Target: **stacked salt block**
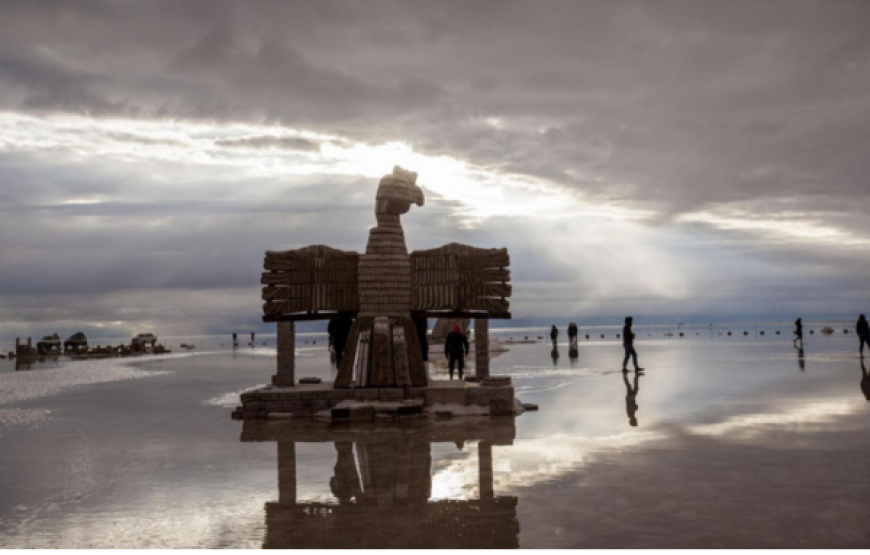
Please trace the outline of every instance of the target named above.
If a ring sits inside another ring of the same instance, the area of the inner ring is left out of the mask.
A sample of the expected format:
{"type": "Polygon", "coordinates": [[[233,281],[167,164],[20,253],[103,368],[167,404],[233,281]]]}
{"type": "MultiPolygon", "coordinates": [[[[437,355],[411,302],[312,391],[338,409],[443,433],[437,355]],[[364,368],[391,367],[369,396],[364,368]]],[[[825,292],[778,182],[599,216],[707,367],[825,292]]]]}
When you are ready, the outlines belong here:
{"type": "Polygon", "coordinates": [[[413,287],[412,310],[476,310],[494,313],[508,313],[509,303],[506,298],[511,295],[509,260],[507,249],[486,249],[455,243],[451,243],[439,248],[412,252],[411,257],[411,275],[413,287]]]}
{"type": "Polygon", "coordinates": [[[478,380],[489,377],[490,370],[489,365],[490,360],[489,353],[489,340],[488,325],[489,321],[486,319],[475,319],[475,353],[476,375],[478,380]]]}
{"type": "Polygon", "coordinates": [[[267,251],[264,263],[265,272],[261,276],[263,308],[265,317],[276,317],[287,313],[324,310],[333,311],[355,311],[359,310],[358,279],[359,255],[354,252],[335,249],[321,245],[316,245],[299,249],[279,252],[267,251]]]}
{"type": "Polygon", "coordinates": [[[272,381],[273,385],[281,387],[293,387],[295,384],[295,322],[279,322],[278,326],[277,349],[278,353],[277,374],[273,376],[272,381]]]}

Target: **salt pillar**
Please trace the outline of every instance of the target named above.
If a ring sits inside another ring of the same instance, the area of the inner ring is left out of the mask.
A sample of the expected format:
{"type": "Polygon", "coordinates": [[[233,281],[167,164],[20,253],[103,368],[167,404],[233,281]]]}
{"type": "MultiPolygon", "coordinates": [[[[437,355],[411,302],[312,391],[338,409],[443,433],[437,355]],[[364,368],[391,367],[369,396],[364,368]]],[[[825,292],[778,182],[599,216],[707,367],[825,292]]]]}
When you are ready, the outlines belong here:
{"type": "Polygon", "coordinates": [[[272,381],[273,385],[281,387],[291,387],[295,386],[295,322],[278,322],[277,327],[277,374],[273,376],[272,381]]]}
{"type": "Polygon", "coordinates": [[[475,319],[474,327],[475,333],[475,350],[476,376],[478,381],[490,375],[489,368],[489,346],[488,323],[488,319],[475,319]]]}
{"type": "Polygon", "coordinates": [[[296,457],[295,441],[278,441],[278,481],[279,495],[278,504],[284,506],[291,506],[296,504],[297,498],[296,457]]]}
{"type": "Polygon", "coordinates": [[[493,474],[492,443],[485,441],[479,441],[478,446],[479,472],[479,483],[480,499],[491,499],[494,497],[493,474]]]}

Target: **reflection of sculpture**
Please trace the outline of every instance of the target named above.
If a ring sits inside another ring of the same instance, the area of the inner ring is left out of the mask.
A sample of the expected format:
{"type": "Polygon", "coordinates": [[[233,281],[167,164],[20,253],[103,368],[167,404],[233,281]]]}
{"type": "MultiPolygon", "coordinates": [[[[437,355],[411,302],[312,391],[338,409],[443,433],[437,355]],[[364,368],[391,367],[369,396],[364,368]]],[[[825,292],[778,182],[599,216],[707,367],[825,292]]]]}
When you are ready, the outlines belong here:
{"type": "MultiPolygon", "coordinates": [[[[507,249],[483,249],[452,243],[439,248],[408,254],[400,218],[413,204],[424,205],[423,190],[416,185],[417,174],[396,167],[392,174],[381,178],[376,197],[376,227],[371,229],[365,255],[318,245],[284,252],[267,252],[263,277],[264,320],[278,322],[278,374],[272,382],[280,386],[294,385],[293,348],[294,321],[356,316],[335,383],[335,388],[360,387],[426,386],[427,381],[418,329],[412,318],[445,316],[478,319],[482,344],[488,341],[487,318],[509,318],[507,297],[511,296],[509,261],[507,249]]],[[[485,347],[478,356],[478,376],[488,375],[488,358],[485,347]]]]}
{"type": "Polygon", "coordinates": [[[278,441],[279,498],[277,502],[266,504],[266,548],[317,548],[321,549],[352,548],[518,548],[517,498],[494,495],[492,446],[512,444],[515,433],[512,419],[501,419],[484,423],[407,425],[388,428],[368,426],[338,429],[300,422],[271,423],[246,420],[241,441],[278,441]],[[431,442],[459,443],[478,440],[478,498],[462,500],[430,500],[432,489],[432,467],[431,442]],[[333,442],[336,450],[336,461],[330,487],[337,501],[330,503],[297,501],[296,446],[302,442],[333,442]]]}

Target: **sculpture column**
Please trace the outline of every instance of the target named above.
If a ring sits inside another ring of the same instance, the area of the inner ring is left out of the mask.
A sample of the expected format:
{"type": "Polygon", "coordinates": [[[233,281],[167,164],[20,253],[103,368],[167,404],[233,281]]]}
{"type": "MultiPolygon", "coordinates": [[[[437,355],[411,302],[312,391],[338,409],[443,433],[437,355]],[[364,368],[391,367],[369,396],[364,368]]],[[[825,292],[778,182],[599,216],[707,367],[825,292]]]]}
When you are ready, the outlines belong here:
{"type": "Polygon", "coordinates": [[[479,472],[479,493],[480,499],[490,499],[494,498],[492,444],[488,441],[479,441],[478,446],[479,472]]]}
{"type": "Polygon", "coordinates": [[[475,319],[474,327],[475,345],[476,379],[479,381],[490,375],[489,362],[489,348],[488,319],[475,319]]]}
{"type": "Polygon", "coordinates": [[[291,321],[289,322],[278,322],[277,327],[277,374],[272,377],[272,381],[273,385],[281,387],[291,387],[295,386],[295,322],[291,321]]]}
{"type": "Polygon", "coordinates": [[[296,445],[295,441],[286,441],[278,441],[278,482],[279,496],[278,503],[282,506],[292,506],[296,504],[297,498],[296,457],[296,445]]]}

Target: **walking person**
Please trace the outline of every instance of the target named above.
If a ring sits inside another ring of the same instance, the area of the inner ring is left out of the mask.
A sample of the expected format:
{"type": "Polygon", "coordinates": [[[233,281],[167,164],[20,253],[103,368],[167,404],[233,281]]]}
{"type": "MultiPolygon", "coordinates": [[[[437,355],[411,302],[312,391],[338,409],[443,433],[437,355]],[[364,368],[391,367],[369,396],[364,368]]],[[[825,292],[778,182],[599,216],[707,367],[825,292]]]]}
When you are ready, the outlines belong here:
{"type": "Polygon", "coordinates": [[[856,332],[859,338],[859,354],[860,358],[864,358],[863,351],[866,343],[870,348],[870,328],[864,314],[861,314],[856,325],[856,332]]]}
{"type": "Polygon", "coordinates": [[[463,380],[465,358],[468,354],[469,350],[469,344],[467,336],[462,331],[459,325],[454,325],[453,329],[446,337],[444,348],[445,357],[448,358],[450,380],[453,380],[454,368],[458,365],[458,374],[459,380],[463,380]]]}
{"type": "Polygon", "coordinates": [[[626,317],[622,335],[623,335],[623,343],[625,354],[622,369],[623,372],[627,372],[627,365],[630,356],[632,358],[635,370],[635,372],[640,372],[644,370],[638,366],[637,354],[634,345],[635,334],[632,332],[633,318],[631,317],[626,317]]]}
{"type": "Polygon", "coordinates": [[[802,348],[803,344],[803,330],[802,319],[798,318],[795,323],[795,328],[794,332],[795,338],[793,342],[795,345],[799,340],[802,348]]]}
{"type": "Polygon", "coordinates": [[[568,329],[569,345],[576,348],[577,342],[578,329],[576,324],[572,322],[569,324],[568,329]]]}
{"type": "Polygon", "coordinates": [[[557,327],[553,325],[550,332],[550,337],[553,344],[553,348],[555,349],[556,348],[558,335],[559,333],[557,327]]]}

